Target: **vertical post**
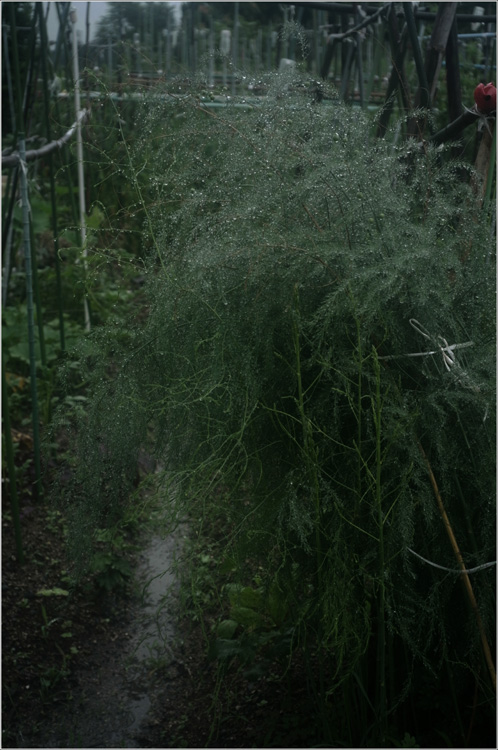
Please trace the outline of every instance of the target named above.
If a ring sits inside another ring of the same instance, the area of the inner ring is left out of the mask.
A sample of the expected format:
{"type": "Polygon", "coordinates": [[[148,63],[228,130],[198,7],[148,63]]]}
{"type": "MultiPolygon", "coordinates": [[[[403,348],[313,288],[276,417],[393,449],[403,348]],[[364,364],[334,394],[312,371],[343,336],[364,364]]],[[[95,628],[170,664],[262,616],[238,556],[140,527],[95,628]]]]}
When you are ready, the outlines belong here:
{"type": "Polygon", "coordinates": [[[171,74],[171,32],[167,28],[166,39],[166,73],[171,74]]]}
{"type": "Polygon", "coordinates": [[[227,87],[227,59],[230,52],[231,38],[231,33],[229,29],[225,29],[221,31],[220,51],[223,57],[222,64],[222,73],[223,87],[227,87]]]}
{"type": "Polygon", "coordinates": [[[36,483],[36,491],[40,497],[42,493],[41,478],[40,445],[37,389],[36,368],[35,333],[33,298],[33,267],[31,255],[31,244],[27,172],[25,156],[26,152],[22,104],[15,12],[14,4],[10,4],[14,77],[16,94],[16,119],[19,129],[18,138],[20,183],[21,195],[24,255],[25,259],[26,291],[26,300],[28,324],[28,342],[30,366],[30,382],[32,405],[33,446],[36,483]]]}
{"type": "Polygon", "coordinates": [[[26,150],[24,133],[20,131],[19,136],[20,181],[22,212],[23,236],[23,242],[25,265],[27,304],[28,330],[28,342],[30,366],[30,378],[32,405],[33,442],[36,483],[38,496],[41,496],[41,479],[40,446],[37,389],[36,364],[35,333],[33,295],[33,279],[31,247],[28,188],[26,168],[26,150]]]}
{"type": "MultiPolygon", "coordinates": [[[[357,61],[358,83],[360,105],[362,108],[365,106],[364,91],[363,68],[363,62],[362,57],[363,53],[362,48],[362,41],[361,34],[357,32],[355,40],[356,44],[357,61]]],[[[360,21],[361,17],[359,15],[355,17],[355,21],[360,21]]]]}
{"type": "Polygon", "coordinates": [[[112,38],[109,34],[107,45],[108,58],[107,62],[108,68],[108,85],[112,88],[113,72],[113,58],[112,54],[113,50],[112,47],[113,45],[112,38]]]}
{"type": "MultiPolygon", "coordinates": [[[[77,128],[76,134],[77,152],[78,189],[79,197],[80,231],[81,243],[83,254],[85,274],[87,270],[87,259],[88,253],[86,243],[86,216],[84,175],[83,164],[83,148],[80,112],[81,108],[80,93],[80,85],[78,51],[78,47],[76,31],[76,26],[77,16],[76,9],[72,7],[70,13],[70,18],[72,25],[72,42],[73,64],[74,91],[77,128]]],[[[85,290],[84,303],[84,319],[86,332],[90,330],[90,318],[88,302],[85,290]]]]}
{"type": "Polygon", "coordinates": [[[232,84],[231,88],[232,96],[235,96],[236,92],[236,77],[235,72],[238,66],[238,53],[239,31],[239,3],[235,1],[234,6],[234,21],[233,36],[232,59],[232,84]]]}
{"type": "Polygon", "coordinates": [[[17,128],[15,114],[15,110],[14,97],[12,83],[12,77],[10,69],[10,65],[8,49],[7,26],[3,26],[3,45],[4,61],[7,85],[9,104],[9,112],[11,119],[11,128],[13,133],[15,133],[17,128]]]}
{"type": "Polygon", "coordinates": [[[446,83],[448,102],[448,116],[449,122],[453,121],[459,117],[463,110],[461,96],[461,90],[460,71],[458,47],[458,36],[456,15],[455,15],[448,39],[445,55],[446,61],[446,83]]]}
{"type": "Polygon", "coordinates": [[[267,35],[266,44],[266,69],[269,71],[272,67],[272,38],[273,32],[271,23],[270,23],[267,35]]]}
{"type": "Polygon", "coordinates": [[[209,57],[208,80],[208,84],[209,88],[214,88],[214,37],[213,16],[211,11],[209,14],[209,35],[208,39],[209,57]]]}

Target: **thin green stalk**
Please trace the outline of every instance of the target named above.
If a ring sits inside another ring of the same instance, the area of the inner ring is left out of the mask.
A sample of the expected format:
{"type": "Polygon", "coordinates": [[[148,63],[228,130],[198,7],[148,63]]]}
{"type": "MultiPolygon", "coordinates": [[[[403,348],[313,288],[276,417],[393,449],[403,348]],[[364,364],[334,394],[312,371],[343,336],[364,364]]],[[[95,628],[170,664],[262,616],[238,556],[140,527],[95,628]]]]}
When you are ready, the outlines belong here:
{"type": "MultiPolygon", "coordinates": [[[[301,363],[300,340],[298,324],[294,321],[293,330],[293,342],[296,361],[295,365],[298,390],[297,404],[301,422],[303,438],[303,449],[309,477],[313,490],[313,496],[315,508],[315,533],[317,560],[317,580],[318,590],[321,591],[321,574],[322,560],[321,537],[321,514],[316,452],[313,439],[310,421],[305,412],[303,384],[302,383],[301,363]]],[[[296,312],[298,315],[299,309],[299,298],[297,288],[295,288],[295,298],[296,312]]]]}
{"type": "Polygon", "coordinates": [[[13,220],[13,212],[14,208],[18,176],[18,165],[11,171],[9,171],[9,178],[5,193],[9,198],[4,201],[6,207],[4,215],[2,218],[3,223],[2,240],[2,252],[4,260],[2,284],[2,304],[5,308],[12,267],[12,241],[14,225],[13,220]]]}
{"type": "Polygon", "coordinates": [[[443,654],[448,680],[449,690],[451,697],[455,716],[463,746],[465,746],[465,729],[464,729],[462,717],[455,688],[455,680],[454,680],[450,661],[447,654],[447,646],[443,638],[443,654]]]}
{"type": "MultiPolygon", "coordinates": [[[[293,326],[293,342],[295,357],[295,368],[298,390],[297,403],[302,428],[304,456],[313,496],[315,515],[316,573],[317,579],[317,590],[319,594],[323,591],[322,572],[323,563],[320,494],[318,477],[317,456],[312,433],[312,429],[310,421],[306,414],[304,399],[304,392],[302,380],[300,339],[298,322],[294,319],[293,326]]],[[[325,667],[323,660],[318,658],[318,704],[322,722],[323,735],[326,740],[329,736],[329,730],[325,683],[325,667]]],[[[319,648],[321,643],[322,617],[321,599],[319,595],[318,604],[318,631],[317,643],[319,648]]],[[[299,317],[299,297],[297,285],[294,289],[296,317],[299,317]]],[[[312,669],[311,679],[315,680],[315,676],[312,669]]],[[[307,659],[307,668],[311,665],[307,659]]]]}
{"type": "Polygon", "coordinates": [[[361,340],[360,321],[356,317],[357,337],[358,374],[357,399],[357,447],[358,451],[357,470],[357,495],[355,499],[355,517],[359,512],[359,506],[362,495],[362,458],[361,454],[362,434],[362,367],[363,361],[361,340]]]}
{"type": "Polygon", "coordinates": [[[2,410],[4,425],[5,448],[9,478],[9,487],[16,548],[16,553],[19,564],[24,564],[24,557],[20,522],[19,507],[16,482],[16,476],[10,419],[9,403],[5,372],[4,358],[2,356],[2,410]]]}
{"type": "Polygon", "coordinates": [[[119,116],[119,111],[114,100],[111,99],[111,103],[118,118],[121,138],[125,148],[126,154],[131,170],[135,189],[136,189],[140,205],[141,205],[145,215],[147,223],[147,227],[151,237],[152,243],[155,249],[162,269],[166,277],[169,277],[167,269],[156,238],[150,214],[147,207],[147,204],[143,196],[139,181],[133,167],[133,163],[126,139],[122,129],[121,120],[119,116]]]}
{"type": "Polygon", "coordinates": [[[378,568],[379,582],[378,607],[377,660],[377,699],[378,723],[383,744],[387,726],[386,719],[386,641],[385,618],[385,585],[384,578],[385,570],[384,521],[382,507],[382,457],[381,434],[381,417],[382,407],[380,385],[381,380],[379,360],[375,348],[373,348],[373,363],[376,382],[375,399],[372,404],[376,438],[375,457],[376,463],[375,486],[375,496],[374,501],[376,510],[379,540],[378,568]]]}
{"type": "Polygon", "coordinates": [[[30,369],[30,382],[32,405],[32,418],[35,474],[37,491],[41,495],[41,473],[38,405],[36,371],[36,362],[34,328],[33,289],[30,230],[28,189],[25,158],[26,150],[23,128],[22,102],[17,41],[17,35],[14,4],[10,5],[13,51],[13,61],[17,111],[16,118],[20,129],[18,135],[18,146],[20,162],[20,178],[22,213],[24,252],[26,272],[27,311],[28,321],[28,338],[30,369]]]}
{"type": "MultiPolygon", "coordinates": [[[[53,155],[49,154],[48,159],[52,218],[52,227],[54,246],[54,251],[56,278],[57,303],[59,322],[59,330],[61,350],[65,350],[64,320],[63,315],[61,276],[58,241],[58,231],[54,173],[53,160],[53,155]]],[[[47,64],[48,48],[46,24],[43,10],[41,5],[37,5],[40,29],[43,86],[44,100],[44,110],[45,128],[48,142],[52,142],[52,135],[50,123],[49,110],[50,97],[48,86],[48,75],[47,64]]]]}
{"type": "Polygon", "coordinates": [[[31,250],[28,191],[27,178],[24,164],[26,151],[24,133],[19,132],[19,152],[21,163],[21,195],[23,226],[23,234],[26,280],[28,331],[28,339],[30,370],[30,383],[32,406],[32,416],[34,459],[36,483],[38,494],[41,495],[41,470],[39,424],[37,386],[34,313],[33,298],[33,283],[31,250]]]}
{"type": "MultiPolygon", "coordinates": [[[[31,252],[31,259],[32,281],[34,301],[36,309],[36,321],[37,323],[41,365],[45,368],[47,363],[46,358],[45,338],[43,324],[43,317],[40,298],[38,279],[38,268],[35,250],[35,243],[33,223],[30,219],[29,225],[31,252]]],[[[31,211],[30,213],[30,218],[31,220],[31,211]]]]}

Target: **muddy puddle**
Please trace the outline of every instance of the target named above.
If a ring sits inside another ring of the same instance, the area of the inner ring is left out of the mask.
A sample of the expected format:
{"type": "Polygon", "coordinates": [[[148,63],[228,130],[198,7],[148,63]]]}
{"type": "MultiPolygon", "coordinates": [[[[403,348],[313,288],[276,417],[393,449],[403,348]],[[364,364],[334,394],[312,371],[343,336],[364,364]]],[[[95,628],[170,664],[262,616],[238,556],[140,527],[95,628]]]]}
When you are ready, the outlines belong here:
{"type": "Polygon", "coordinates": [[[175,563],[185,538],[185,529],[181,527],[167,537],[153,536],[141,552],[135,575],[140,599],[131,605],[133,609],[127,630],[102,650],[97,640],[95,647],[96,654],[95,665],[77,674],[78,686],[73,692],[73,700],[54,712],[50,726],[42,738],[42,747],[103,748],[116,747],[133,748],[140,747],[139,735],[150,715],[156,673],[174,663],[173,645],[176,634],[174,596],[179,587],[175,572],[175,563]]]}

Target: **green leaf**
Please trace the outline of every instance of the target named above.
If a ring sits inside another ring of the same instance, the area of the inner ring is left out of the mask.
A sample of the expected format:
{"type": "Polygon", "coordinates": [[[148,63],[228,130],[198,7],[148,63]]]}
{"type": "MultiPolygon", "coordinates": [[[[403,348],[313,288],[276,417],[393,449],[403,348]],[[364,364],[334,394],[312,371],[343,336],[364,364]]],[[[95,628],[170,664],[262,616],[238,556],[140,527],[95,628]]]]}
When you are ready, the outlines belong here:
{"type": "Polygon", "coordinates": [[[237,569],[236,563],[234,559],[230,557],[225,557],[222,561],[219,566],[219,572],[222,574],[227,574],[237,569]]]}
{"type": "Polygon", "coordinates": [[[260,589],[256,590],[250,587],[246,587],[242,588],[233,586],[235,587],[230,587],[229,594],[230,603],[234,606],[239,606],[254,609],[260,609],[262,604],[262,592],[260,589]]]}
{"type": "Polygon", "coordinates": [[[227,660],[235,656],[239,655],[241,650],[240,643],[236,640],[218,638],[210,643],[208,658],[213,659],[218,659],[222,661],[227,660]]]}
{"type": "Polygon", "coordinates": [[[285,619],[288,611],[288,607],[286,599],[282,591],[274,584],[271,587],[268,602],[268,612],[274,622],[277,626],[281,625],[285,619]]]}
{"type": "MultiPolygon", "coordinates": [[[[405,748],[418,748],[420,747],[417,743],[415,738],[406,731],[400,746],[400,747],[405,748]]],[[[442,736],[447,739],[447,736],[441,733],[442,736]]]]}
{"type": "Polygon", "coordinates": [[[233,606],[230,611],[231,619],[244,626],[249,627],[260,627],[265,624],[263,616],[261,614],[250,608],[241,606],[233,606]]]}
{"type": "MultiPolygon", "coordinates": [[[[39,234],[45,231],[50,230],[51,226],[51,204],[31,192],[29,196],[29,202],[31,219],[33,226],[33,231],[35,235],[39,234]]],[[[22,209],[20,205],[16,205],[14,209],[14,216],[19,226],[22,226],[22,209]]]]}
{"type": "Polygon", "coordinates": [[[87,217],[86,221],[87,227],[93,229],[97,229],[101,225],[105,218],[104,214],[98,207],[94,205],[89,216],[87,217]]]}
{"type": "Polygon", "coordinates": [[[229,619],[223,621],[219,623],[216,629],[216,632],[219,638],[226,639],[232,639],[239,624],[234,620],[229,619]]]}

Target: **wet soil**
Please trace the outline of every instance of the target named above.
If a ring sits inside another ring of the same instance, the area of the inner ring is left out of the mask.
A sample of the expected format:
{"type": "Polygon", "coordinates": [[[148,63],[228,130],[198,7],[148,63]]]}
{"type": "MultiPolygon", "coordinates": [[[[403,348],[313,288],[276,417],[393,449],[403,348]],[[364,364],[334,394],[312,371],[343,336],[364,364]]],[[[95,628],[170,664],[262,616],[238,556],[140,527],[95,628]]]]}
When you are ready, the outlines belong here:
{"type": "Polygon", "coordinates": [[[25,563],[20,567],[15,556],[11,516],[6,506],[3,513],[3,617],[2,630],[3,652],[3,747],[141,747],[137,736],[150,709],[158,674],[177,664],[173,649],[176,614],[174,600],[176,578],[171,569],[184,535],[183,528],[166,538],[153,534],[141,539],[139,553],[131,543],[127,549],[127,562],[134,567],[133,583],[117,593],[102,592],[91,577],[76,589],[70,589],[64,556],[64,526],[61,514],[35,503],[22,508],[22,529],[25,563]]]}
{"type": "Polygon", "coordinates": [[[22,567],[16,562],[12,522],[7,502],[3,509],[3,626],[3,706],[2,747],[214,747],[309,746],[311,739],[304,675],[298,670],[292,680],[294,687],[289,695],[289,680],[274,670],[254,684],[236,670],[222,679],[216,664],[207,658],[207,643],[212,623],[208,612],[202,623],[190,617],[180,617],[174,596],[177,586],[173,565],[186,533],[184,526],[171,535],[161,536],[149,531],[137,550],[130,541],[127,558],[134,571],[134,582],[118,593],[101,591],[91,577],[76,589],[70,589],[64,552],[64,522],[62,516],[45,505],[24,500],[22,508],[22,534],[26,561],[22,567]]]}
{"type": "Polygon", "coordinates": [[[142,747],[138,736],[151,707],[159,669],[163,670],[176,662],[173,650],[176,626],[176,612],[174,601],[176,578],[171,569],[182,541],[182,532],[178,529],[175,534],[164,538],[154,535],[148,539],[137,560],[134,578],[136,591],[134,599],[129,602],[127,614],[127,628],[110,644],[101,642],[92,655],[90,662],[78,675],[79,689],[73,690],[71,703],[60,708],[51,718],[51,727],[43,732],[42,747],[142,747]]]}

